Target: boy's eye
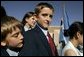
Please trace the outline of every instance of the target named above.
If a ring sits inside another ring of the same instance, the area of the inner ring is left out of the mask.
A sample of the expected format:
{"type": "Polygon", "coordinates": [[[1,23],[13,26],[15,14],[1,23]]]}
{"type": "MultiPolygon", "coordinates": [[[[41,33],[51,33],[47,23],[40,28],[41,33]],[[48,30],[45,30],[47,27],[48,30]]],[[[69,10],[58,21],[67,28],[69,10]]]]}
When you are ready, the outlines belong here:
{"type": "Polygon", "coordinates": [[[18,37],[18,35],[14,35],[14,37],[18,37]]]}
{"type": "Polygon", "coordinates": [[[12,37],[18,37],[18,34],[16,34],[12,37]]]}
{"type": "Polygon", "coordinates": [[[48,14],[42,14],[42,16],[48,16],[48,14]]]}
{"type": "MultiPolygon", "coordinates": [[[[47,14],[42,14],[42,16],[44,16],[45,17],[49,15],[47,14]]],[[[50,15],[48,16],[51,18],[54,16],[50,15]]]]}
{"type": "Polygon", "coordinates": [[[32,20],[35,20],[33,17],[32,20]]]}
{"type": "Polygon", "coordinates": [[[18,37],[18,34],[20,33],[17,33],[12,36],[14,37],[18,37]]]}
{"type": "Polygon", "coordinates": [[[50,15],[50,19],[51,18],[54,16],[50,15]]]}

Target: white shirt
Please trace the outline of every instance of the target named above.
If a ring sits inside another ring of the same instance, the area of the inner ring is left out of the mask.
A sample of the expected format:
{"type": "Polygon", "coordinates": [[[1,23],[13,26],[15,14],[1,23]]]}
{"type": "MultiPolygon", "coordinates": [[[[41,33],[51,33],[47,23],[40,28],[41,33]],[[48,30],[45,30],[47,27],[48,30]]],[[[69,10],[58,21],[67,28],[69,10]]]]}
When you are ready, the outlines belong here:
{"type": "Polygon", "coordinates": [[[47,40],[49,40],[47,34],[48,30],[45,30],[43,29],[38,25],[40,29],[41,29],[45,36],[46,36],[47,40]]]}
{"type": "Polygon", "coordinates": [[[10,56],[18,56],[18,53],[20,52],[16,52],[9,49],[6,50],[7,52],[10,56]]]}
{"type": "Polygon", "coordinates": [[[75,48],[73,44],[69,41],[64,48],[62,52],[62,56],[64,56],[65,51],[69,49],[73,49],[71,50],[75,51],[76,55],[79,56],[83,56],[81,52],[76,48],[75,48]]]}
{"type": "Polygon", "coordinates": [[[24,26],[24,30],[27,31],[32,29],[26,26],[24,26]]]}

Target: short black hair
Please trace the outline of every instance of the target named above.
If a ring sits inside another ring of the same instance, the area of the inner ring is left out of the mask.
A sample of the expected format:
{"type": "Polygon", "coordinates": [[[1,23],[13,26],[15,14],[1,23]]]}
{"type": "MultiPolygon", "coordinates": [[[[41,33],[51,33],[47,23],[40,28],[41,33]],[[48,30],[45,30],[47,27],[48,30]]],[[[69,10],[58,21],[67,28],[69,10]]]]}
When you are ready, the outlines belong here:
{"type": "Polygon", "coordinates": [[[70,36],[70,39],[74,37],[78,31],[80,34],[83,34],[83,23],[81,22],[77,22],[79,21],[75,22],[74,23],[70,25],[69,29],[65,30],[64,33],[65,36],[70,36]]]}

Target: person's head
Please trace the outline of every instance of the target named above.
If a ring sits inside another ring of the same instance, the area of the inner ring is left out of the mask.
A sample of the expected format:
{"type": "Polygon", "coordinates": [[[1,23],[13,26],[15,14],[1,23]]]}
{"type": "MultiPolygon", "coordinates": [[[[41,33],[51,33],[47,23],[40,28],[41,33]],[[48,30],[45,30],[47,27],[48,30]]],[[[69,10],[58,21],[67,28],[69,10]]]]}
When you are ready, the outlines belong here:
{"type": "Polygon", "coordinates": [[[20,22],[16,19],[14,17],[6,16],[2,18],[1,21],[1,46],[3,47],[7,47],[20,48],[23,46],[23,42],[22,44],[23,40],[23,36],[21,32],[21,26],[22,26],[20,22]]]}
{"type": "Polygon", "coordinates": [[[73,39],[77,40],[78,44],[83,44],[83,23],[79,22],[73,22],[75,23],[71,24],[68,30],[65,30],[64,34],[65,36],[69,36],[71,41],[73,39]]]}
{"type": "Polygon", "coordinates": [[[37,20],[37,24],[38,22],[43,28],[47,29],[50,23],[53,16],[54,9],[52,5],[48,3],[42,2],[40,3],[36,6],[35,11],[37,20]]]}
{"type": "Polygon", "coordinates": [[[4,7],[2,5],[1,8],[1,18],[7,15],[4,7]]]}
{"type": "Polygon", "coordinates": [[[22,22],[23,25],[26,26],[24,25],[31,27],[31,28],[35,26],[36,21],[35,14],[34,12],[27,12],[24,16],[22,22]]]}

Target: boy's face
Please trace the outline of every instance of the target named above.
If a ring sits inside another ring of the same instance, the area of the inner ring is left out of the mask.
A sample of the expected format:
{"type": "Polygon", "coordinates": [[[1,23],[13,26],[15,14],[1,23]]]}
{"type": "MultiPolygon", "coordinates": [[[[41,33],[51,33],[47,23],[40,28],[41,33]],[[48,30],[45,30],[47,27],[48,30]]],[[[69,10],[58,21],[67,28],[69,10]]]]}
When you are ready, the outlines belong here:
{"type": "Polygon", "coordinates": [[[46,7],[42,9],[41,10],[37,17],[37,20],[40,25],[45,28],[49,28],[48,27],[51,21],[53,13],[52,9],[46,7]]]}
{"type": "Polygon", "coordinates": [[[23,45],[22,41],[23,43],[23,35],[21,33],[20,29],[16,27],[16,29],[11,32],[13,33],[10,33],[7,35],[5,41],[4,39],[4,43],[6,44],[6,46],[17,48],[21,48],[23,45]]]}

